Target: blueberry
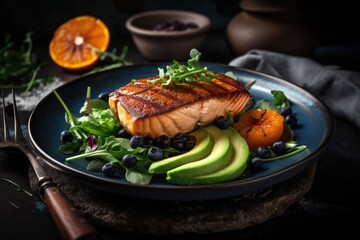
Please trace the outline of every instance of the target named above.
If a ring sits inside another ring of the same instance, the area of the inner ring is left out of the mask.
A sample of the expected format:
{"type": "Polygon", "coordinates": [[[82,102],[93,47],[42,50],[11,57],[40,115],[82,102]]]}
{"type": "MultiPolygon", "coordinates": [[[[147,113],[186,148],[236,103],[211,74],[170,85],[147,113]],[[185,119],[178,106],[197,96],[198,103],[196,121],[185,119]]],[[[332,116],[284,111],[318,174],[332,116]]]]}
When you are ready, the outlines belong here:
{"type": "Polygon", "coordinates": [[[73,137],[72,133],[68,130],[63,130],[65,131],[62,131],[60,136],[61,140],[62,143],[71,142],[73,141],[73,137]]]}
{"type": "Polygon", "coordinates": [[[154,144],[154,140],[150,137],[145,137],[144,140],[144,146],[150,146],[154,144]]]}
{"type": "Polygon", "coordinates": [[[280,114],[285,117],[290,114],[292,114],[292,108],[290,107],[285,107],[280,110],[280,114]]]}
{"type": "Polygon", "coordinates": [[[102,173],[106,176],[111,177],[115,175],[116,171],[116,165],[112,163],[105,163],[107,164],[103,165],[102,169],[102,173]]]}
{"type": "Polygon", "coordinates": [[[152,147],[150,147],[147,153],[147,155],[151,161],[158,161],[163,159],[164,158],[162,149],[158,147],[154,146],[152,147]]]}
{"type": "Polygon", "coordinates": [[[132,136],[124,129],[126,128],[120,128],[116,134],[115,133],[115,137],[121,138],[125,138],[130,139],[132,136]]]}
{"type": "Polygon", "coordinates": [[[271,156],[271,150],[266,147],[262,146],[261,146],[257,148],[256,151],[256,155],[259,157],[264,159],[272,157],[271,156]]]}
{"type": "Polygon", "coordinates": [[[184,149],[185,151],[189,151],[194,148],[195,144],[196,145],[195,141],[191,140],[189,140],[185,142],[184,145],[184,149]]]}
{"type": "Polygon", "coordinates": [[[156,141],[156,145],[157,147],[165,149],[166,148],[170,146],[171,140],[170,142],[170,137],[166,135],[161,135],[156,141]]]}
{"type": "Polygon", "coordinates": [[[100,93],[98,96],[98,98],[106,102],[108,102],[109,98],[109,93],[103,92],[104,93],[100,93]]]}
{"type": "Polygon", "coordinates": [[[180,151],[184,150],[185,146],[184,142],[180,140],[173,140],[171,143],[171,147],[175,148],[176,150],[180,151]]]}
{"type": "Polygon", "coordinates": [[[184,133],[179,133],[175,135],[174,138],[176,140],[180,140],[184,142],[186,142],[188,140],[188,136],[184,133]]]}
{"type": "Polygon", "coordinates": [[[122,159],[122,163],[127,167],[134,167],[137,163],[137,158],[132,154],[127,154],[125,155],[124,155],[122,159]]]}
{"type": "Polygon", "coordinates": [[[130,140],[130,144],[131,148],[135,149],[135,148],[139,147],[143,147],[145,143],[144,138],[140,136],[136,135],[134,136],[132,136],[130,140]]]}
{"type": "Polygon", "coordinates": [[[272,144],[272,148],[273,152],[277,154],[277,155],[281,155],[285,153],[286,150],[285,145],[283,142],[284,141],[277,141],[272,144]]]}
{"type": "Polygon", "coordinates": [[[260,170],[263,166],[263,162],[260,157],[255,157],[251,159],[250,159],[249,163],[249,167],[253,170],[260,170]]]}
{"type": "Polygon", "coordinates": [[[290,114],[286,116],[284,122],[285,124],[290,126],[290,128],[296,128],[297,126],[297,119],[295,115],[294,114],[290,114]]]}
{"type": "Polygon", "coordinates": [[[225,129],[229,127],[230,126],[230,122],[229,118],[224,116],[222,116],[218,117],[215,121],[215,126],[216,126],[221,129],[225,129]]]}

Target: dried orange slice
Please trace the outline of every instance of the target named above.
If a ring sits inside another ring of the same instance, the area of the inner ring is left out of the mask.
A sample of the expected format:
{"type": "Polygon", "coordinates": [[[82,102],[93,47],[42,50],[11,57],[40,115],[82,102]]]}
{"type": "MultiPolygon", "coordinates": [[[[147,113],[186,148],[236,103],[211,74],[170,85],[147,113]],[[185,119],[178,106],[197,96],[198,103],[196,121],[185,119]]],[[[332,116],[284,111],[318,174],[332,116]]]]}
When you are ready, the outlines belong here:
{"type": "Polygon", "coordinates": [[[108,47],[110,39],[110,34],[108,28],[101,20],[91,16],[80,16],[69,20],[60,26],[55,32],[49,47],[49,52],[52,59],[57,65],[71,71],[79,71],[87,69],[95,65],[99,58],[99,54],[94,51],[93,48],[99,49],[101,51],[106,51],[108,47]]]}
{"type": "Polygon", "coordinates": [[[284,130],[284,117],[279,113],[275,110],[269,109],[253,109],[247,111],[239,117],[238,121],[234,123],[234,128],[244,137],[248,144],[250,149],[253,150],[260,146],[270,146],[281,138],[284,130]]]}

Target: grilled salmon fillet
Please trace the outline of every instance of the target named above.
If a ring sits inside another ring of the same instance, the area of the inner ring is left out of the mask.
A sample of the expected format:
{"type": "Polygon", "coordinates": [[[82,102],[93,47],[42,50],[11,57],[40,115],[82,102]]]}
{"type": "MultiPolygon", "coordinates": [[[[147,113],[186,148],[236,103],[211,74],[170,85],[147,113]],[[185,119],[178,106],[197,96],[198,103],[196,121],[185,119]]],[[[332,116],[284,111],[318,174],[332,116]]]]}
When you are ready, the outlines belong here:
{"type": "Polygon", "coordinates": [[[224,75],[216,73],[217,77],[210,82],[201,81],[177,85],[173,84],[166,86],[162,86],[160,82],[151,84],[147,81],[159,77],[140,79],[132,82],[112,92],[109,97],[109,102],[110,108],[126,130],[133,135],[148,136],[155,139],[162,135],[173,136],[180,132],[186,133],[192,131],[198,126],[203,126],[212,123],[218,116],[228,116],[230,111],[237,114],[245,107],[251,97],[247,90],[237,81],[224,75]]]}

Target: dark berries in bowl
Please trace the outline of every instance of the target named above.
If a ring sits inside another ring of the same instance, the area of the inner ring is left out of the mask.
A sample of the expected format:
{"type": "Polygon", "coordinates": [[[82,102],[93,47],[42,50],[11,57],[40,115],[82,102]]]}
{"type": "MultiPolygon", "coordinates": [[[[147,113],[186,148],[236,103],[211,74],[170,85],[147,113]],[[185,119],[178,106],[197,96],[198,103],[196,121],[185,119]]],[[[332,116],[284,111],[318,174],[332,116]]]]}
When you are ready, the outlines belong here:
{"type": "Polygon", "coordinates": [[[198,26],[196,23],[192,22],[185,23],[181,21],[177,20],[173,20],[175,21],[165,21],[155,24],[151,29],[151,30],[158,31],[181,31],[189,29],[197,28],[198,26]]]}

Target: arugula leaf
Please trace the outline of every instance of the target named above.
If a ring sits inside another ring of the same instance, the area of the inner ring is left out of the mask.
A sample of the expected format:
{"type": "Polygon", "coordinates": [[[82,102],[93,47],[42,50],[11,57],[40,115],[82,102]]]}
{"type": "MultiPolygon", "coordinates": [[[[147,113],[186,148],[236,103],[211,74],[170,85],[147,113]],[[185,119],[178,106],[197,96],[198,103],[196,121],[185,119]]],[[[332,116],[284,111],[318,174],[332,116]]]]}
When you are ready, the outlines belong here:
{"type": "Polygon", "coordinates": [[[61,145],[60,144],[59,151],[65,154],[72,154],[80,149],[80,148],[83,144],[81,140],[80,139],[76,139],[72,142],[67,142],[61,145]]]}
{"type": "Polygon", "coordinates": [[[11,40],[11,36],[9,35],[5,36],[5,45],[0,50],[0,62],[2,67],[0,73],[0,79],[1,81],[10,79],[14,79],[19,78],[24,76],[24,74],[29,73],[32,68],[36,65],[36,56],[32,52],[32,42],[31,37],[33,32],[27,33],[22,45],[16,50],[15,45],[11,40]]]}
{"type": "Polygon", "coordinates": [[[106,161],[105,161],[101,159],[94,159],[90,161],[87,167],[88,172],[89,171],[96,172],[101,171],[104,164],[106,164],[106,161]]]}
{"type": "Polygon", "coordinates": [[[268,161],[273,161],[282,159],[287,158],[291,156],[295,155],[300,152],[308,148],[304,145],[300,145],[300,147],[294,140],[293,142],[289,142],[285,143],[286,149],[287,149],[287,153],[282,155],[276,156],[269,158],[263,159],[261,160],[265,162],[268,161]]]}
{"type": "Polygon", "coordinates": [[[33,51],[32,32],[28,32],[22,45],[17,48],[14,42],[11,41],[11,36],[9,35],[5,36],[4,46],[0,48],[0,88],[5,89],[15,88],[20,89],[25,89],[24,93],[25,97],[29,91],[33,88],[38,86],[41,84],[46,84],[55,80],[51,74],[41,78],[37,77],[42,67],[45,63],[38,63],[35,53],[33,51]]]}
{"type": "Polygon", "coordinates": [[[289,107],[290,106],[290,102],[286,96],[282,91],[276,90],[272,90],[271,92],[274,98],[272,101],[267,99],[263,99],[259,101],[255,104],[254,108],[263,109],[273,109],[279,111],[283,108],[285,107],[289,107]]]}
{"type": "Polygon", "coordinates": [[[152,178],[152,175],[144,173],[137,172],[130,169],[126,169],[125,177],[128,182],[135,184],[142,184],[146,185],[149,184],[152,178]]]}
{"type": "MultiPolygon", "coordinates": [[[[125,177],[130,183],[147,184],[151,181],[152,175],[148,174],[147,170],[151,162],[146,156],[147,150],[146,148],[140,148],[132,149],[130,146],[130,140],[123,138],[117,138],[113,136],[110,136],[105,139],[105,143],[99,146],[97,150],[87,152],[74,156],[66,158],[66,161],[71,161],[86,158],[90,158],[101,159],[103,163],[110,162],[117,164],[126,170],[125,177]],[[137,165],[133,168],[129,168],[123,165],[121,159],[127,154],[132,154],[136,157],[138,161],[137,165]]],[[[92,170],[99,169],[101,164],[100,160],[95,160],[98,162],[93,162],[94,160],[89,163],[87,168],[92,170]]]]}
{"type": "Polygon", "coordinates": [[[75,134],[73,142],[62,144],[58,149],[65,154],[72,154],[79,150],[83,153],[70,157],[66,158],[66,162],[85,158],[92,159],[86,168],[90,171],[100,171],[102,167],[106,162],[110,162],[122,167],[126,170],[125,174],[126,180],[132,183],[148,184],[153,176],[149,175],[147,170],[151,163],[147,156],[148,148],[139,148],[133,149],[130,145],[130,140],[125,138],[116,138],[114,135],[120,127],[120,123],[115,117],[111,111],[107,102],[99,99],[90,99],[90,87],[87,87],[86,100],[83,106],[80,110],[81,117],[76,117],[69,109],[57,92],[52,90],[65,110],[66,121],[70,126],[70,131],[75,134]],[[127,154],[132,154],[137,158],[138,162],[136,166],[132,168],[128,168],[122,164],[122,157],[127,154]]]}
{"type": "MultiPolygon", "coordinates": [[[[75,115],[71,113],[71,112],[65,103],[55,89],[54,88],[53,92],[63,107],[65,111],[65,118],[66,122],[70,125],[71,128],[75,126],[78,122],[78,120],[75,116],[75,115]]],[[[77,131],[73,131],[77,138],[77,139],[81,139],[85,137],[87,137],[81,134],[81,133],[77,131]]]]}
{"type": "Polygon", "coordinates": [[[128,139],[122,138],[116,138],[113,136],[111,136],[106,138],[104,144],[100,144],[97,149],[97,150],[85,152],[71,157],[66,158],[66,161],[70,161],[78,159],[87,158],[99,158],[104,160],[108,162],[116,163],[122,165],[121,160],[122,157],[130,152],[132,152],[127,149],[128,146],[130,149],[130,144],[128,139]]]}
{"type": "Polygon", "coordinates": [[[74,135],[74,141],[71,143],[67,143],[60,146],[59,150],[62,152],[67,154],[76,152],[78,150],[86,150],[87,146],[87,138],[91,135],[97,136],[98,145],[102,140],[98,137],[105,137],[113,135],[117,132],[121,125],[119,121],[115,117],[109,108],[109,104],[104,101],[99,99],[88,100],[90,99],[90,90],[88,87],[86,100],[80,112],[86,111],[88,114],[88,103],[90,103],[91,108],[91,113],[88,115],[77,117],[71,112],[56,90],[53,90],[53,92],[63,107],[65,111],[65,118],[66,122],[70,125],[69,129],[74,135]]]}
{"type": "Polygon", "coordinates": [[[196,49],[192,49],[190,52],[190,56],[191,58],[187,61],[187,65],[182,64],[175,60],[173,60],[173,64],[166,66],[166,73],[163,68],[159,68],[159,78],[153,79],[148,82],[154,84],[152,83],[162,82],[162,85],[165,86],[169,85],[172,83],[179,85],[183,84],[187,82],[193,82],[206,81],[208,82],[212,80],[217,76],[213,73],[207,70],[207,67],[201,67],[200,63],[201,53],[196,49]]]}
{"type": "Polygon", "coordinates": [[[280,109],[291,106],[290,105],[290,102],[284,93],[284,92],[277,90],[272,90],[271,92],[274,97],[274,101],[273,99],[272,104],[278,108],[279,109],[280,109]]]}
{"type": "Polygon", "coordinates": [[[82,75],[89,75],[94,73],[112,69],[120,67],[133,65],[134,64],[130,61],[129,61],[127,56],[128,52],[128,47],[124,46],[120,55],[116,54],[117,49],[115,47],[112,52],[101,51],[101,50],[94,47],[91,47],[94,52],[98,54],[99,54],[100,58],[99,66],[95,67],[91,70],[82,75]]]}

